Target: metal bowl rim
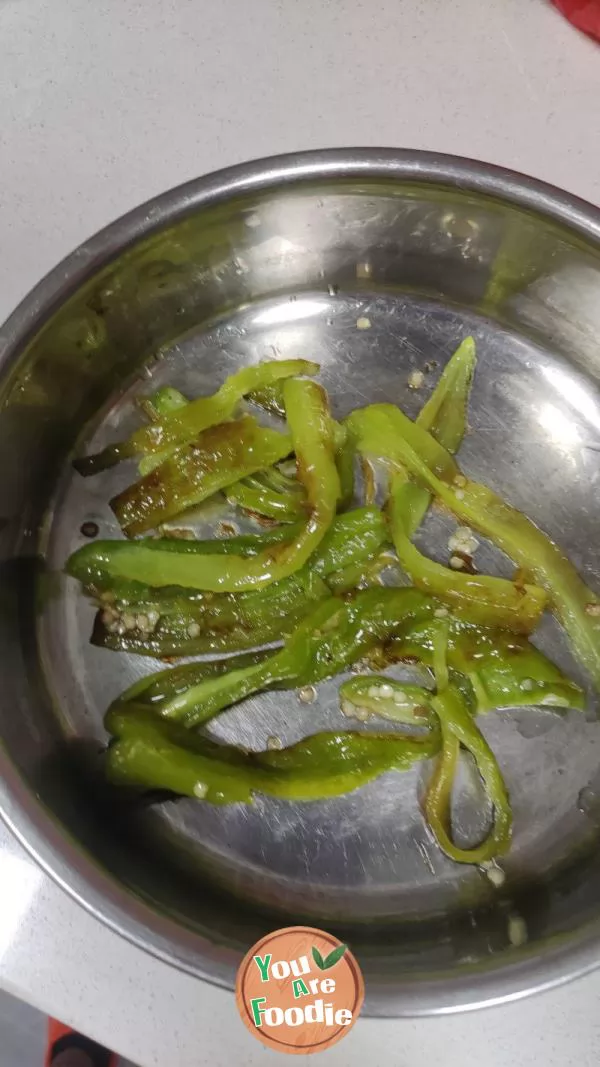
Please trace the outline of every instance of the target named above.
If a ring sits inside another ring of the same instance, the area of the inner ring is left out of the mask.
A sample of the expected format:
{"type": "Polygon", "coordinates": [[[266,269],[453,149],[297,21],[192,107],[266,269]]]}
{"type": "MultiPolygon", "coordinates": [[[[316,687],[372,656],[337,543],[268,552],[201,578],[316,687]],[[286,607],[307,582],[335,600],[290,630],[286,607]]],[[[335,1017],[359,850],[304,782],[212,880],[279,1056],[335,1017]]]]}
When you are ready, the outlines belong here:
{"type": "MultiPolygon", "coordinates": [[[[247,194],[256,194],[310,182],[365,179],[430,184],[503,201],[567,227],[590,245],[600,247],[600,208],[544,182],[494,165],[450,155],[406,149],[360,148],[310,151],[271,157],[233,166],[187,182],[136,207],[80,245],[41,280],[9,317],[0,331],[0,375],[6,375],[22,350],[50,317],[82,284],[137,242],[203,208],[247,194]]],[[[101,869],[60,828],[16,770],[6,752],[0,749],[0,815],[27,851],[53,880],[90,914],[140,948],[183,971],[229,989],[233,985],[238,957],[233,950],[217,946],[159,914],[101,869]]],[[[380,985],[367,996],[366,1014],[380,1016],[412,1016],[448,1013],[504,1003],[559,985],[594,969],[600,961],[600,919],[549,945],[535,955],[525,948],[515,952],[512,961],[489,973],[457,971],[442,979],[398,983],[392,987],[380,985]]]]}

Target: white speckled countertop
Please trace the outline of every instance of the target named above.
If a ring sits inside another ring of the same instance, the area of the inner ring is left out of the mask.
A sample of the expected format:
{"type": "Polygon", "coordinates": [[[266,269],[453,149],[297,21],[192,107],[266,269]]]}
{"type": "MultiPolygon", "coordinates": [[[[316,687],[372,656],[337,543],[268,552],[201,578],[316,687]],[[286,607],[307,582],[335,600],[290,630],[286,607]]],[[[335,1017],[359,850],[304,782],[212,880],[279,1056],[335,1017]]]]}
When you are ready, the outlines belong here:
{"type": "MultiPolygon", "coordinates": [[[[409,146],[462,154],[517,168],[600,203],[600,48],[571,29],[544,0],[299,0],[0,0],[0,321],[47,269],[95,230],[148,197],[196,175],[246,158],[302,148],[351,145],[409,146]]],[[[38,869],[6,831],[0,827],[0,986],[56,1015],[146,1067],[284,1063],[288,1058],[263,1050],[242,1027],[231,996],[174,971],[117,938],[77,906],[38,869]]],[[[600,972],[569,986],[520,1003],[468,1015],[413,1021],[360,1021],[347,1040],[328,1053],[327,1063],[416,1066],[432,1062],[461,1065],[468,1054],[483,1057],[488,1067],[596,1067],[600,1053],[600,972]]]]}

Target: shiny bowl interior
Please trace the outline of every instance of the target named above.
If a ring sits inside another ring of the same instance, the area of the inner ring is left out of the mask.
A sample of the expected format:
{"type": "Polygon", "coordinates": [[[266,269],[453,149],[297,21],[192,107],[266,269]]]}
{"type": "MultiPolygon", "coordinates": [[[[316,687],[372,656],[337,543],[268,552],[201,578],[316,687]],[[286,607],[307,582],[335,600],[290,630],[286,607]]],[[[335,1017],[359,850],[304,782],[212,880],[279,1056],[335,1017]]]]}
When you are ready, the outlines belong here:
{"type": "MultiPolygon", "coordinates": [[[[339,413],[364,402],[393,398],[415,415],[444,363],[465,333],[474,333],[481,355],[473,394],[472,429],[460,456],[469,472],[491,484],[561,542],[593,586],[600,583],[598,464],[600,445],[600,212],[535,181],[469,161],[412,152],[365,150],[316,153],[262,161],[194,181],[136,210],[84,244],[44,280],[0,330],[0,512],[2,696],[0,700],[0,800],[4,817],[41,864],[89,910],[147,950],[209,981],[231,986],[237,964],[252,943],[268,930],[299,920],[329,928],[349,940],[365,972],[368,1012],[392,1015],[445,1011],[508,999],[579,974],[596,965],[600,950],[600,732],[592,694],[587,711],[562,718],[534,709],[490,715],[482,726],[496,749],[512,794],[516,838],[500,890],[479,871],[450,864],[434,849],[417,806],[424,772],[389,776],[340,801],[302,805],[266,803],[214,811],[192,802],[140,804],[107,789],[100,773],[103,709],[134,675],[153,666],[88,647],[90,610],[60,571],[68,552],[81,542],[80,523],[92,518],[104,534],[115,532],[105,501],[132,469],[84,482],[71,471],[72,452],[119,437],[136,419],[134,397],[167,380],[191,391],[211,391],[231,370],[253,359],[294,355],[318,359],[339,413]],[[419,394],[406,386],[412,370],[426,368],[426,383],[419,394]],[[528,932],[526,945],[511,944],[515,917],[528,932]]],[[[324,683],[313,706],[300,707],[295,693],[260,698],[236,709],[215,731],[252,746],[275,732],[289,739],[339,721],[334,683],[324,683]]],[[[585,683],[558,630],[547,622],[538,637],[543,648],[585,683]]],[[[466,775],[456,805],[466,833],[477,832],[475,785],[466,775]]],[[[424,529],[424,548],[434,554],[444,540],[444,519],[434,515],[424,529]]],[[[486,547],[485,566],[506,574],[507,561],[486,547]]],[[[209,526],[217,514],[208,509],[198,521],[209,526]]]]}

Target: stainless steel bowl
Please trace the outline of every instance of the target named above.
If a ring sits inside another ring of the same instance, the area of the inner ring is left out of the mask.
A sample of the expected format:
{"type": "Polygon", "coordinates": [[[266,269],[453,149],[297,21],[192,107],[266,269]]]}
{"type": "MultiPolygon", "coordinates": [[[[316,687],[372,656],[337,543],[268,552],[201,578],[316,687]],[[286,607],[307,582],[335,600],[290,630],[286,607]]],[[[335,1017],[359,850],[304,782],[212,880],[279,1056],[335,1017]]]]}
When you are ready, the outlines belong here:
{"type": "MultiPolygon", "coordinates": [[[[120,470],[84,482],[71,472],[72,449],[116,438],[136,419],[133,398],[156,382],[171,381],[191,391],[211,389],[238,365],[267,356],[303,355],[320,361],[338,412],[371,400],[393,399],[415,414],[456,343],[469,331],[477,337],[480,359],[472,402],[471,431],[460,457],[469,471],[492,484],[563,544],[592,583],[598,584],[599,455],[600,213],[590,206],[530,179],[473,162],[416,152],[357,150],[298,155],[245,165],[184,185],[131,213],[80,247],[36,288],[0,331],[1,391],[0,545],[2,562],[0,629],[3,687],[0,709],[0,800],[5,820],[47,871],[91,912],[146,950],[198,976],[229,987],[241,956],[264,931],[300,919],[344,933],[363,965],[370,1013],[394,1015],[447,1011],[510,999],[580,974],[596,965],[600,952],[600,730],[593,708],[561,719],[542,709],[489,715],[482,726],[497,751],[514,800],[515,840],[499,890],[479,871],[451,864],[435,849],[418,809],[425,770],[387,776],[344,799],[298,806],[259,798],[254,807],[213,808],[193,802],[141,804],[106,789],[99,771],[103,711],[113,695],[150,662],[134,662],[88,646],[90,610],[59,571],[86,518],[96,521],[104,534],[114,530],[105,501],[132,472],[120,470]],[[529,941],[518,948],[510,942],[515,917],[524,921],[529,941]],[[415,367],[427,371],[424,389],[410,391],[407,378],[415,367]]],[[[255,699],[219,720],[215,732],[256,745],[273,732],[290,739],[339,720],[335,683],[325,683],[314,705],[301,705],[294,693],[255,699]]],[[[466,773],[455,802],[456,829],[468,836],[479,830],[477,784],[466,773]]],[[[578,677],[560,633],[549,621],[538,635],[541,645],[578,677]]],[[[443,518],[432,512],[423,531],[425,548],[438,554],[448,533],[443,518]]],[[[481,565],[505,574],[507,562],[488,546],[481,549],[481,565]]]]}

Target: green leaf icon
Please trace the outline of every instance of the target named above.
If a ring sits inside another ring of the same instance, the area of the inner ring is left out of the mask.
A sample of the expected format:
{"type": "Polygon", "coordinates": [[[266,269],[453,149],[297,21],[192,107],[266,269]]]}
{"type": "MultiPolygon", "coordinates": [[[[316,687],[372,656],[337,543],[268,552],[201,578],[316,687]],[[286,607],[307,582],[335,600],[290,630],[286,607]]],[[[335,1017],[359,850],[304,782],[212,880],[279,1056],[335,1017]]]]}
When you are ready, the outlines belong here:
{"type": "Polygon", "coordinates": [[[346,944],[340,944],[324,959],[322,969],[326,970],[331,968],[342,958],[348,947],[346,944]]]}
{"type": "Polygon", "coordinates": [[[314,945],[312,948],[312,955],[315,962],[319,969],[324,970],[326,965],[321,954],[317,948],[314,945]]]}

